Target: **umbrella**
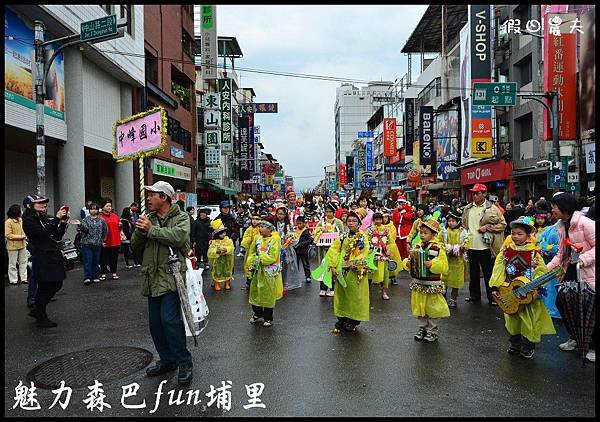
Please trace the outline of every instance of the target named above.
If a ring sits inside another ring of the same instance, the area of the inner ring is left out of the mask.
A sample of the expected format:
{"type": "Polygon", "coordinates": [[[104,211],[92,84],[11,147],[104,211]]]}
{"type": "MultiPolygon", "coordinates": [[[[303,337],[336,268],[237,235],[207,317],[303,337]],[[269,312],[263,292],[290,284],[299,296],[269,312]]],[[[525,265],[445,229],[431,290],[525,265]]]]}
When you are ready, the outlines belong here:
{"type": "Polygon", "coordinates": [[[167,262],[175,278],[179,297],[185,321],[193,335],[195,347],[198,345],[196,336],[193,331],[194,327],[193,311],[189,302],[186,284],[181,276],[180,267],[181,265],[178,257],[169,246],[170,254],[167,262]]]}
{"type": "Polygon", "coordinates": [[[588,351],[595,323],[595,291],[585,282],[581,280],[580,273],[580,267],[578,261],[581,248],[572,244],[567,240],[564,245],[572,247],[573,251],[571,258],[571,262],[576,264],[576,276],[577,280],[567,280],[561,283],[557,287],[557,302],[563,309],[565,314],[564,323],[568,330],[575,338],[578,350],[581,354],[583,363],[582,366],[585,366],[585,358],[588,351]]]}

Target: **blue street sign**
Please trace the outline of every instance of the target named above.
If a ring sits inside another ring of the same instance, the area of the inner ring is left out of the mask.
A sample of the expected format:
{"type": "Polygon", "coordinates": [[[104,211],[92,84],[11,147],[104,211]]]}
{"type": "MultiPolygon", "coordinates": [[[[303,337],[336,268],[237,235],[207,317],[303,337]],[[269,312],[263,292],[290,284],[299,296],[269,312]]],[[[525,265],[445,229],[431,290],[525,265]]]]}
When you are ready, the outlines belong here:
{"type": "Polygon", "coordinates": [[[406,170],[403,164],[384,164],[384,172],[403,172],[406,170]]]}
{"type": "Polygon", "coordinates": [[[373,131],[360,131],[362,132],[358,132],[358,138],[372,138],[373,136],[373,131]]]}

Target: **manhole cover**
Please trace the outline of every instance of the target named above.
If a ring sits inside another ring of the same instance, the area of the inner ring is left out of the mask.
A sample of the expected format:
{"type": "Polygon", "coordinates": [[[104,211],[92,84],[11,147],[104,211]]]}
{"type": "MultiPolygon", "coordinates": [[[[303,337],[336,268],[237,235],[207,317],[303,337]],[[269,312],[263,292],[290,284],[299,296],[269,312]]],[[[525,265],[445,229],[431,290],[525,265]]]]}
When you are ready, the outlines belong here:
{"type": "Polygon", "coordinates": [[[33,368],[27,375],[28,382],[33,381],[36,387],[46,389],[57,389],[60,385],[61,381],[65,381],[65,385],[72,388],[84,387],[93,385],[95,379],[103,383],[123,378],[149,365],[153,358],[152,353],[144,349],[133,347],[104,347],[70,353],[50,359],[33,368]]]}

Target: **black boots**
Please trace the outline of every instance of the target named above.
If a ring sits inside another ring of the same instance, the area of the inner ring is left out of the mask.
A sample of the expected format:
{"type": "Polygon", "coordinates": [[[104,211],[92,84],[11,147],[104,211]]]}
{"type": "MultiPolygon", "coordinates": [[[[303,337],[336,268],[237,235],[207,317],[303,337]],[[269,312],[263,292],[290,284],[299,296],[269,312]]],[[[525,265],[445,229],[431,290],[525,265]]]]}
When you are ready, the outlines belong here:
{"type": "Polygon", "coordinates": [[[57,323],[54,322],[49,319],[46,313],[46,305],[35,304],[33,309],[29,314],[37,319],[37,327],[42,328],[48,328],[57,327],[57,323]]]}

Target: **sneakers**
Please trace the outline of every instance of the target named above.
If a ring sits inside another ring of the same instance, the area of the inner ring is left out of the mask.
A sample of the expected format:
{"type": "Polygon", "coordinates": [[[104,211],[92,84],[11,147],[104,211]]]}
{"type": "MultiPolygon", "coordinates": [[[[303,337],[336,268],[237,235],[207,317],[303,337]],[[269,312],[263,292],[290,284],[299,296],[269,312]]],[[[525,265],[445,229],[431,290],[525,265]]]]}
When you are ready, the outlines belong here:
{"type": "Polygon", "coordinates": [[[522,350],[520,353],[520,357],[527,359],[531,359],[534,355],[535,351],[534,349],[529,349],[531,350],[522,350]]]}
{"type": "Polygon", "coordinates": [[[428,331],[422,339],[428,342],[434,342],[438,340],[438,335],[435,333],[429,332],[428,331]]]}
{"type": "Polygon", "coordinates": [[[426,334],[426,332],[425,328],[421,327],[420,327],[416,334],[414,335],[414,339],[418,341],[419,341],[423,340],[426,334]]]}
{"type": "Polygon", "coordinates": [[[209,264],[206,264],[204,267],[205,270],[210,270],[210,268],[211,268],[209,264]]]}
{"type": "Polygon", "coordinates": [[[515,355],[520,354],[520,348],[511,345],[507,351],[508,354],[515,355]]]}
{"type": "Polygon", "coordinates": [[[127,270],[128,269],[131,269],[135,267],[132,265],[126,265],[127,270]]]}
{"type": "Polygon", "coordinates": [[[133,266],[137,268],[141,267],[141,264],[136,264],[133,266]]]}
{"type": "Polygon", "coordinates": [[[457,304],[456,300],[450,298],[449,300],[448,298],[448,307],[453,309],[456,308],[457,308],[457,304]]]}
{"type": "Polygon", "coordinates": [[[326,296],[329,297],[333,297],[334,295],[334,291],[329,289],[328,290],[326,293],[326,296]]]}
{"type": "Polygon", "coordinates": [[[324,297],[326,296],[326,291],[324,290],[320,290],[319,292],[319,296],[324,297]]]}
{"type": "Polygon", "coordinates": [[[384,289],[382,292],[382,299],[385,300],[389,300],[390,298],[386,291],[384,289]]]}
{"type": "Polygon", "coordinates": [[[589,350],[586,355],[586,359],[591,362],[595,362],[595,350],[589,350]]]}
{"type": "Polygon", "coordinates": [[[241,251],[235,256],[238,257],[243,257],[244,255],[241,251]]]}
{"type": "Polygon", "coordinates": [[[306,283],[309,284],[312,282],[312,279],[309,277],[306,278],[306,283]]]}
{"type": "Polygon", "coordinates": [[[83,279],[83,284],[85,285],[89,285],[91,282],[91,280],[89,279],[85,279],[84,281],[83,279]]]}
{"type": "Polygon", "coordinates": [[[100,283],[100,279],[96,278],[91,281],[94,283],[100,283]]]}
{"type": "Polygon", "coordinates": [[[561,350],[566,351],[571,351],[575,349],[577,345],[577,343],[575,340],[571,339],[569,339],[569,340],[563,343],[558,346],[561,350]]]}

